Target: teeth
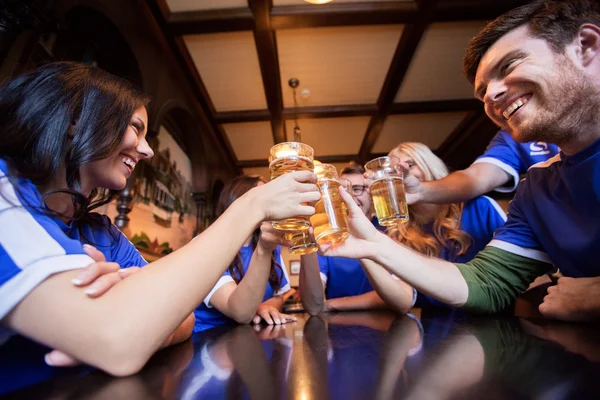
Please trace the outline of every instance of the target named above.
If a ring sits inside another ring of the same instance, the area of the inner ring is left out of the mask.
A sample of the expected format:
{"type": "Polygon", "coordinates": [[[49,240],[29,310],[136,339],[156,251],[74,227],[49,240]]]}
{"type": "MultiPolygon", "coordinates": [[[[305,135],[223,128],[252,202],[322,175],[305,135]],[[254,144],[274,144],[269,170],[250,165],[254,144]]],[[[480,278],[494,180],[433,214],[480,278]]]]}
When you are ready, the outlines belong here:
{"type": "Polygon", "coordinates": [[[505,119],[507,119],[519,108],[526,104],[528,100],[525,98],[520,98],[508,107],[507,108],[502,114],[503,115],[505,119]]]}
{"type": "Polygon", "coordinates": [[[132,169],[135,168],[136,163],[131,159],[127,157],[123,157],[122,155],[121,160],[121,161],[127,165],[132,169]]]}

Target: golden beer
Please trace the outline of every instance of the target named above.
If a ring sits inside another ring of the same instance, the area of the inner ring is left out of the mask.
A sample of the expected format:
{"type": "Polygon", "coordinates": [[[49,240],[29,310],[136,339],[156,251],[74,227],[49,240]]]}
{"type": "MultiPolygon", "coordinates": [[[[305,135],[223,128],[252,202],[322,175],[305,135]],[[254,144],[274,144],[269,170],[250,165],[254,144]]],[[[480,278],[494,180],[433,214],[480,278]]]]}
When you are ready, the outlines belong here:
{"type": "Polygon", "coordinates": [[[370,186],[370,190],[379,224],[383,226],[393,226],[400,222],[408,221],[408,208],[405,196],[403,181],[402,177],[389,176],[373,181],[370,186]]]}
{"type": "Polygon", "coordinates": [[[304,255],[313,253],[317,251],[318,247],[317,243],[311,240],[307,230],[302,231],[292,232],[285,232],[285,239],[292,242],[292,246],[289,249],[289,255],[304,255]]]}
{"type": "Polygon", "coordinates": [[[321,193],[321,199],[315,204],[315,214],[310,217],[310,222],[313,227],[314,231],[315,240],[320,244],[331,242],[334,244],[344,241],[349,235],[348,230],[347,209],[339,193],[340,182],[334,179],[329,179],[319,178],[317,184],[321,193]]]}
{"type": "MultiPolygon", "coordinates": [[[[296,171],[314,171],[313,153],[313,149],[306,144],[294,142],[286,142],[277,144],[271,148],[269,158],[270,162],[269,167],[272,180],[284,174],[296,171]]],[[[279,230],[286,231],[300,231],[307,230],[310,225],[308,217],[304,216],[300,216],[277,221],[273,221],[273,227],[279,230]]],[[[277,199],[272,200],[277,202],[277,199]]]]}

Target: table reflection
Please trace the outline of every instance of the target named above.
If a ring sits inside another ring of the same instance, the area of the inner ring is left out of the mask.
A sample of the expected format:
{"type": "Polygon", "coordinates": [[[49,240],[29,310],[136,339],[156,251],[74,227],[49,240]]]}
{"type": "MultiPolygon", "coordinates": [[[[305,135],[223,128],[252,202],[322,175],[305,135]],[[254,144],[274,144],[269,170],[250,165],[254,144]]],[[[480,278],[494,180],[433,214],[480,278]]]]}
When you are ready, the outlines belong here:
{"type": "Polygon", "coordinates": [[[451,312],[422,312],[415,310],[414,315],[400,316],[385,312],[354,312],[327,314],[315,317],[300,314],[297,323],[278,326],[224,326],[201,333],[182,345],[159,352],[139,374],[128,378],[114,379],[98,371],[72,373],[11,393],[8,398],[49,398],[58,399],[80,397],[96,399],[195,399],[206,398],[238,399],[315,399],[480,398],[484,397],[507,398],[578,398],[597,397],[600,387],[600,344],[597,327],[539,320],[528,320],[509,317],[471,317],[451,312]]]}

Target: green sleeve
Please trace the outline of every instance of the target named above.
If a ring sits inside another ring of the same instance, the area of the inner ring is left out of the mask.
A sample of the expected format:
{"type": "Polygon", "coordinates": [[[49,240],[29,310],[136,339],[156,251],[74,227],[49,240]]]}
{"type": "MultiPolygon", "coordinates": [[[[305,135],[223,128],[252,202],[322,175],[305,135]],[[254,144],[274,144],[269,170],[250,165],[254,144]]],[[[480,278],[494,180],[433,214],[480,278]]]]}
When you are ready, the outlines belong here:
{"type": "Polygon", "coordinates": [[[455,264],[468,284],[468,299],[463,308],[472,312],[491,313],[502,311],[513,304],[516,297],[523,292],[536,277],[551,272],[555,269],[551,264],[514,254],[488,245],[472,260],[465,264],[455,264]]]}

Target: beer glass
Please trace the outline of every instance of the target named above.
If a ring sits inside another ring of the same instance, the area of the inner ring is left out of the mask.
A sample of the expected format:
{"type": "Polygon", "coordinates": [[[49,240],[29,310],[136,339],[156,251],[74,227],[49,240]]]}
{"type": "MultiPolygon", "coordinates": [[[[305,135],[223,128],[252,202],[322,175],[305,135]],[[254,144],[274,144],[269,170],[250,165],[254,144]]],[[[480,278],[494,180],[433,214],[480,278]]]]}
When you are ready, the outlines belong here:
{"type": "Polygon", "coordinates": [[[397,166],[401,161],[395,157],[386,156],[374,159],[368,162],[365,166],[369,186],[379,224],[383,226],[393,226],[400,222],[407,222],[409,217],[403,182],[403,175],[397,166]]]}
{"type": "Polygon", "coordinates": [[[318,250],[318,244],[311,240],[307,229],[302,231],[290,232],[284,232],[285,239],[292,242],[292,244],[289,248],[289,254],[294,255],[304,255],[313,253],[318,250]]]}
{"type": "MultiPolygon", "coordinates": [[[[313,164],[314,152],[310,146],[297,142],[285,142],[274,145],[270,150],[269,167],[272,180],[286,173],[305,170],[314,171],[314,162],[313,164]]],[[[277,221],[273,221],[273,228],[284,231],[300,231],[307,230],[310,225],[308,216],[299,216],[277,221]]],[[[272,200],[277,202],[277,199],[272,200]]]]}
{"type": "Polygon", "coordinates": [[[315,240],[320,244],[331,242],[334,244],[344,241],[349,235],[348,229],[347,210],[339,193],[340,183],[336,168],[332,165],[328,164],[321,164],[315,167],[315,172],[318,178],[317,185],[321,193],[321,199],[315,204],[315,214],[309,218],[314,231],[315,240]]]}

